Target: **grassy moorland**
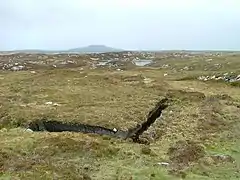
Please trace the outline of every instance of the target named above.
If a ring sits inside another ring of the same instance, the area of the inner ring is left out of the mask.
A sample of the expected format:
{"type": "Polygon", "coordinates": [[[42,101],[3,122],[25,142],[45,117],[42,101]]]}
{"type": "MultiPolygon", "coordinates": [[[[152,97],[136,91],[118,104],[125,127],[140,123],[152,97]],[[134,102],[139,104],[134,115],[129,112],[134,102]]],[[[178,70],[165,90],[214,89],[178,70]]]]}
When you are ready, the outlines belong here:
{"type": "Polygon", "coordinates": [[[212,81],[197,81],[198,76],[230,72],[240,75],[240,56],[228,56],[210,59],[205,58],[185,59],[167,59],[157,60],[153,67],[137,68],[132,68],[122,71],[111,69],[70,68],[66,69],[40,69],[33,73],[26,71],[13,72],[9,71],[0,71],[0,179],[30,179],[77,179],[94,179],[119,180],[124,179],[143,180],[174,179],[201,180],[220,179],[240,179],[240,89],[237,83],[233,84],[224,82],[212,81]],[[161,118],[142,136],[150,143],[144,145],[99,135],[66,132],[62,133],[32,132],[25,131],[25,127],[29,122],[43,117],[66,122],[79,122],[94,125],[99,125],[110,128],[125,129],[132,127],[143,121],[148,113],[158,100],[167,96],[173,99],[161,118]]]}

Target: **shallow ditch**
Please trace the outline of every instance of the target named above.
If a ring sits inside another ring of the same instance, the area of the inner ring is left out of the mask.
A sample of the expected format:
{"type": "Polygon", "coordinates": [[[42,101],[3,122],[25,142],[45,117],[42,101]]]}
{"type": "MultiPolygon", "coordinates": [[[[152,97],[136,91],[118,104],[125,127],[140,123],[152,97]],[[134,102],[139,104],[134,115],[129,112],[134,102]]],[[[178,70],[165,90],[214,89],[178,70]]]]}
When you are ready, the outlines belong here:
{"type": "Polygon", "coordinates": [[[156,120],[158,118],[161,116],[162,112],[168,105],[167,104],[168,100],[169,99],[165,98],[161,100],[155,105],[155,106],[148,114],[146,121],[145,120],[142,124],[138,124],[135,128],[130,128],[126,131],[114,129],[110,129],[103,127],[84,124],[78,123],[65,123],[57,121],[52,121],[45,119],[35,121],[31,122],[28,126],[28,129],[30,129],[33,131],[38,131],[59,132],[68,131],[72,132],[91,133],[102,135],[106,135],[117,138],[126,139],[130,138],[131,139],[135,142],[140,142],[139,138],[156,120]]]}

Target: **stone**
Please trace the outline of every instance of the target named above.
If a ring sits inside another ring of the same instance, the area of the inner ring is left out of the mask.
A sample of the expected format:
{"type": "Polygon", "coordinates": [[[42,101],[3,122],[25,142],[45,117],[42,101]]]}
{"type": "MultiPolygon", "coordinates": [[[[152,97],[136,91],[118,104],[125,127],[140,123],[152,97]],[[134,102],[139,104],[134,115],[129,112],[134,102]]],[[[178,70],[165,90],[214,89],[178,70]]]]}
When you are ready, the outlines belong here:
{"type": "Polygon", "coordinates": [[[48,105],[52,105],[54,103],[52,102],[47,102],[44,104],[48,105]]]}
{"type": "Polygon", "coordinates": [[[157,165],[165,166],[169,166],[169,163],[165,162],[160,162],[156,164],[159,164],[157,165]]]}
{"type": "Polygon", "coordinates": [[[32,132],[34,131],[29,128],[28,128],[24,131],[28,132],[32,132]]]}

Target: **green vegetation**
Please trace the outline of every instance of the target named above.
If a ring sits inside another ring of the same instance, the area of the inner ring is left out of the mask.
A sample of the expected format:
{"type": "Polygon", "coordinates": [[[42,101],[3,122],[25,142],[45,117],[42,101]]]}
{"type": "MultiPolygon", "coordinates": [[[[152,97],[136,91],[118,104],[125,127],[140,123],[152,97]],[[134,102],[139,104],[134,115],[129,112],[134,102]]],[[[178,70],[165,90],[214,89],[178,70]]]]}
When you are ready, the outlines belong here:
{"type": "Polygon", "coordinates": [[[239,86],[231,86],[224,82],[205,82],[192,78],[217,72],[230,72],[239,73],[240,66],[239,57],[228,56],[221,59],[212,60],[211,63],[222,63],[221,70],[203,69],[211,66],[206,60],[171,60],[157,61],[158,65],[169,64],[175,68],[134,68],[122,71],[98,69],[86,69],[82,70],[78,68],[68,69],[36,70],[35,75],[27,71],[17,72],[0,72],[0,158],[0,179],[77,179],[101,179],[114,180],[129,179],[140,180],[187,179],[191,180],[230,179],[239,179],[240,159],[240,123],[239,119],[240,97],[239,86]],[[44,117],[60,121],[70,122],[78,122],[104,126],[108,128],[126,129],[134,126],[138,123],[143,121],[148,113],[158,100],[166,96],[172,99],[169,107],[163,112],[163,116],[153,124],[148,131],[144,133],[143,137],[149,144],[140,144],[108,137],[88,134],[64,132],[65,133],[27,132],[24,127],[31,121],[44,117]],[[190,66],[194,62],[193,70],[175,71],[186,66],[190,66]],[[163,162],[170,165],[159,164],[163,162]],[[228,66],[227,63],[233,64],[228,66]]]}

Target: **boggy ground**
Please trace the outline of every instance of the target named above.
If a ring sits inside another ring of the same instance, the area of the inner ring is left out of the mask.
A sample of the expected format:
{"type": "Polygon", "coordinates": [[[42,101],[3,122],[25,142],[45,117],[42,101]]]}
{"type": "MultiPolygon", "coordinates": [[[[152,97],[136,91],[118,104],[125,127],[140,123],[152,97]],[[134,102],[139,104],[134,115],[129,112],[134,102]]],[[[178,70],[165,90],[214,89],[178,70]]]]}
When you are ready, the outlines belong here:
{"type": "MultiPolygon", "coordinates": [[[[111,180],[118,179],[191,179],[239,179],[240,159],[240,135],[239,131],[240,125],[240,88],[224,82],[202,82],[193,77],[203,74],[214,74],[217,70],[208,70],[200,68],[209,65],[208,61],[202,60],[176,61],[163,59],[158,61],[159,67],[137,68],[121,71],[106,69],[71,68],[67,69],[37,70],[34,74],[28,71],[15,72],[5,71],[0,72],[0,148],[0,179],[107,179],[111,180]],[[148,113],[160,99],[165,97],[171,98],[170,104],[163,114],[141,137],[149,143],[145,145],[98,135],[66,132],[62,133],[34,132],[25,131],[24,127],[30,122],[43,117],[50,119],[67,122],[77,122],[102,126],[109,128],[126,129],[144,121],[148,113]],[[176,71],[177,67],[181,68],[190,65],[194,61],[194,69],[176,71]],[[172,64],[175,68],[160,68],[162,64],[172,64]]],[[[238,73],[236,57],[220,59],[222,65],[226,64],[226,69],[221,68],[221,72],[231,72],[238,73]],[[235,65],[230,67],[229,62],[235,65]]]]}

